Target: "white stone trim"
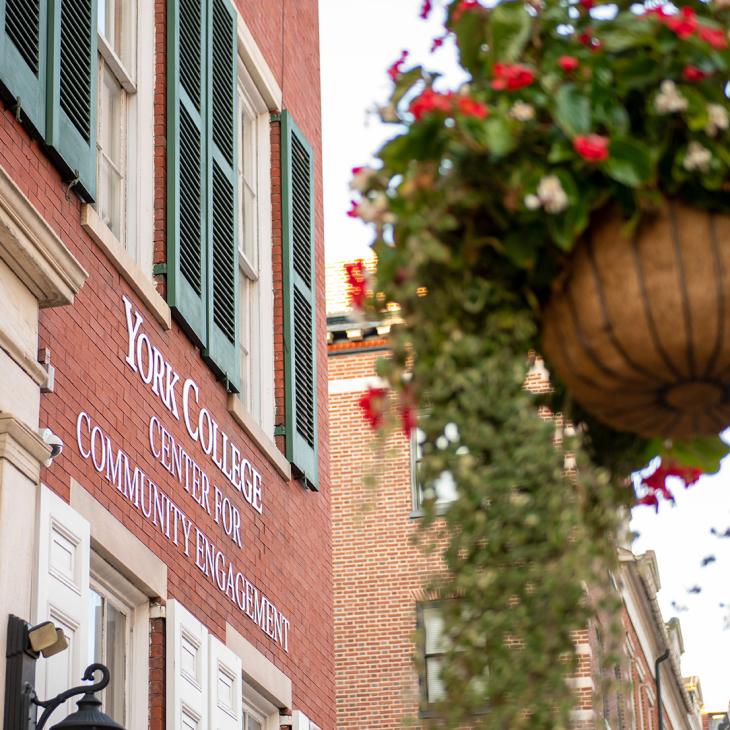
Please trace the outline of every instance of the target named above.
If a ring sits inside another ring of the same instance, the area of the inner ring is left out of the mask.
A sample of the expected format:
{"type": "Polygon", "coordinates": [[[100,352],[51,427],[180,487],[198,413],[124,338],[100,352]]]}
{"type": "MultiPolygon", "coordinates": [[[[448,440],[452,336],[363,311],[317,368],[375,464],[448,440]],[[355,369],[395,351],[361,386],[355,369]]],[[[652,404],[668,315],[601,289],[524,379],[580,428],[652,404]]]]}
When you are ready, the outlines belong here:
{"type": "Polygon", "coordinates": [[[244,679],[257,692],[276,707],[291,707],[292,701],[292,683],[290,678],[280,670],[248,641],[230,624],[226,622],[226,645],[242,659],[244,679]]]}
{"type": "Polygon", "coordinates": [[[75,479],[71,478],[71,493],[70,504],[75,510],[88,520],[91,526],[91,538],[93,550],[109,563],[125,578],[148,597],[165,599],[167,595],[167,565],[125,527],[86,490],[75,479]]]}
{"type": "Polygon", "coordinates": [[[157,291],[153,281],[149,275],[145,274],[107,226],[103,223],[96,210],[89,204],[84,204],[81,210],[81,226],[102,249],[110,261],[132,289],[142,300],[158,323],[168,331],[171,327],[171,311],[169,306],[157,291]]]}
{"type": "Polygon", "coordinates": [[[586,688],[593,689],[595,685],[592,677],[589,676],[585,677],[581,676],[579,677],[569,677],[567,680],[568,685],[573,688],[577,689],[581,689],[586,688]]]}
{"type": "Polygon", "coordinates": [[[4,351],[31,379],[37,385],[42,387],[45,386],[48,380],[48,373],[37,361],[32,354],[24,350],[4,329],[0,328],[0,349],[4,351]]]}
{"type": "Polygon", "coordinates": [[[49,458],[51,450],[38,433],[9,413],[0,412],[0,459],[7,460],[29,479],[38,484],[41,464],[49,458]]]}
{"type": "Polygon", "coordinates": [[[37,299],[40,307],[50,307],[72,303],[75,295],[83,284],[88,274],[38,211],[21,191],[4,168],[0,165],[0,257],[37,299]]]}

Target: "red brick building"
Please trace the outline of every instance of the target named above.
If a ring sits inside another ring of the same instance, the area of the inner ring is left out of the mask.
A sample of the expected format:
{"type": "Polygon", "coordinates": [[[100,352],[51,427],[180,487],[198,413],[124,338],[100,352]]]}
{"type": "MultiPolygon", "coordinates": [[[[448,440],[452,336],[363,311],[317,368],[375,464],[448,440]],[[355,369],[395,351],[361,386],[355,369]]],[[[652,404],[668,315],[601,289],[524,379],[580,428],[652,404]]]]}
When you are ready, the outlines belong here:
{"type": "MultiPolygon", "coordinates": [[[[416,722],[429,714],[429,701],[439,697],[441,690],[438,678],[440,618],[437,605],[430,603],[422,588],[427,577],[441,568],[438,553],[427,556],[411,541],[417,529],[425,489],[415,480],[418,446],[396,433],[383,445],[375,441],[357,403],[369,385],[377,385],[374,362],[386,352],[383,338],[388,325],[358,322],[349,311],[342,262],[334,262],[327,267],[328,324],[334,590],[335,650],[338,730],[400,728],[405,718],[416,722]],[[423,643],[418,649],[414,638],[418,627],[425,633],[423,643]],[[424,670],[419,677],[413,659],[418,654],[424,670]]],[[[575,636],[580,668],[570,681],[579,697],[574,715],[574,728],[610,728],[614,730],[658,730],[658,699],[654,662],[669,648],[667,659],[660,664],[665,730],[700,730],[698,687],[688,692],[680,672],[681,636],[676,619],[665,625],[655,596],[660,584],[654,554],[639,556],[621,549],[619,568],[611,578],[622,600],[621,662],[610,670],[608,679],[616,680],[602,702],[597,697],[601,653],[610,651],[611,629],[596,622],[575,636]]],[[[430,487],[430,495],[445,506],[455,495],[453,482],[445,477],[430,487]]],[[[537,380],[543,377],[538,364],[531,377],[537,380]]]]}
{"type": "MultiPolygon", "coordinates": [[[[23,646],[7,646],[6,628],[11,614],[33,625],[50,619],[67,636],[68,649],[36,663],[35,687],[42,700],[76,684],[93,659],[110,666],[112,680],[102,694],[105,710],[128,729],[335,727],[323,245],[318,0],[55,0],[3,0],[0,4],[0,312],[0,649],[19,659],[23,646]]],[[[11,690],[2,707],[8,729],[20,702],[11,690]]],[[[0,686],[11,685],[11,663],[0,663],[0,686]]],[[[76,706],[70,700],[50,718],[53,725],[76,706]]]]}

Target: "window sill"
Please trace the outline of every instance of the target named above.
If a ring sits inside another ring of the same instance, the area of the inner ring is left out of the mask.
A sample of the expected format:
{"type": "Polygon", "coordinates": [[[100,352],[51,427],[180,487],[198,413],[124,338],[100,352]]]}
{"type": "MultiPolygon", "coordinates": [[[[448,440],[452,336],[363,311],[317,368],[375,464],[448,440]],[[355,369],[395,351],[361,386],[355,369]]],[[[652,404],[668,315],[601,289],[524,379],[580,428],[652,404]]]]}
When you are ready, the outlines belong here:
{"type": "Polygon", "coordinates": [[[289,482],[292,477],[290,464],[286,458],[281,452],[271,438],[266,435],[259,425],[246,411],[243,407],[240,400],[236,394],[229,394],[228,399],[228,411],[237,423],[255,443],[280,475],[289,482]]]}
{"type": "Polygon", "coordinates": [[[84,204],[81,209],[81,224],[83,228],[102,249],[119,273],[133,290],[145,303],[153,316],[162,327],[168,331],[171,327],[171,311],[169,306],[156,290],[153,280],[144,273],[124,248],[120,242],[102,221],[93,206],[89,204],[84,204]]]}
{"type": "MultiPolygon", "coordinates": [[[[449,508],[451,503],[436,505],[434,508],[434,517],[443,517],[449,508]]],[[[408,517],[412,520],[424,518],[425,514],[424,510],[417,508],[410,513],[408,517]]]]}

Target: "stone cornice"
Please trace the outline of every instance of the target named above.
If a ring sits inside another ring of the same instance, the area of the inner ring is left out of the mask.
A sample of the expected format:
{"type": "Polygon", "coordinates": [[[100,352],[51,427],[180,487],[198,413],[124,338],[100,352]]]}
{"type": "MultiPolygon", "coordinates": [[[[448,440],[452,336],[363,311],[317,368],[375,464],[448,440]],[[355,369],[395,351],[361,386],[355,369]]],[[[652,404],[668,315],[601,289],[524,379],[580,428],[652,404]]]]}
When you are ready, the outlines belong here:
{"type": "Polygon", "coordinates": [[[72,303],[75,295],[83,284],[88,274],[38,211],[16,185],[4,168],[0,165],[0,257],[37,298],[40,307],[51,307],[72,303]]]}
{"type": "Polygon", "coordinates": [[[9,413],[0,411],[0,459],[6,459],[33,482],[37,482],[39,478],[41,465],[49,458],[51,451],[50,447],[45,443],[37,432],[9,413]]]}

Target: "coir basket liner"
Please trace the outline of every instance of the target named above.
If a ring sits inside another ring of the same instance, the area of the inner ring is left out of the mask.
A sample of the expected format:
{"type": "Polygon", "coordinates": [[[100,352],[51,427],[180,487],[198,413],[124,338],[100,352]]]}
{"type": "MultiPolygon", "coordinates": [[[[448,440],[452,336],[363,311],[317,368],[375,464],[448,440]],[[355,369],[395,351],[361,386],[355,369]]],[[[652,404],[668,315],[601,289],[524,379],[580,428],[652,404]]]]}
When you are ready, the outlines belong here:
{"type": "Polygon", "coordinates": [[[625,232],[625,221],[613,211],[605,212],[578,246],[566,276],[559,281],[546,308],[543,326],[543,350],[549,361],[578,402],[596,417],[617,429],[646,436],[681,437],[716,434],[730,424],[730,215],[712,214],[672,200],[655,216],[648,217],[632,235],[625,232]]]}

